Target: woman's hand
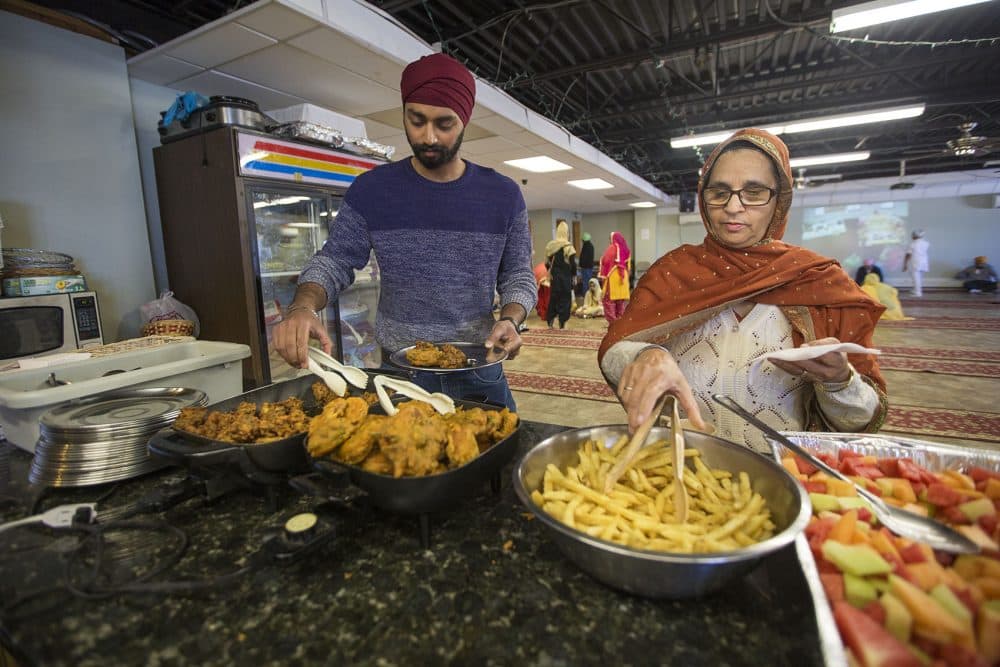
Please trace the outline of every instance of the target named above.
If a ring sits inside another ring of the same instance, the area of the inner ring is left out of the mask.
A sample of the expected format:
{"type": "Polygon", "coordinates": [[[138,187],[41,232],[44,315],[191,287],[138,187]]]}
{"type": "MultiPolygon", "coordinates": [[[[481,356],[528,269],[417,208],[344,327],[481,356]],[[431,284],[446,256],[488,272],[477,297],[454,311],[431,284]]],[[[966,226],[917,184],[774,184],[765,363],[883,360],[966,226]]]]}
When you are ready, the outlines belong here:
{"type": "Polygon", "coordinates": [[[671,355],[665,349],[651,348],[639,354],[633,362],[626,366],[617,388],[617,394],[628,416],[629,430],[633,432],[650,417],[657,400],[665,393],[671,393],[678,399],[688,418],[696,428],[704,430],[706,426],[702,418],[690,386],[671,355]]]}
{"type": "MultiPolygon", "coordinates": [[[[771,363],[785,371],[806,381],[830,383],[844,382],[850,379],[851,372],[846,353],[836,351],[811,359],[793,362],[772,359],[771,363]]],[[[804,343],[799,347],[805,347],[841,343],[838,339],[830,337],[804,343]]]]}
{"type": "Polygon", "coordinates": [[[332,342],[323,324],[317,316],[308,310],[296,310],[286,314],[284,319],[273,328],[272,335],[272,345],[275,351],[291,365],[297,368],[306,368],[308,364],[308,344],[310,336],[316,338],[320,343],[321,349],[328,354],[332,354],[332,342]]]}

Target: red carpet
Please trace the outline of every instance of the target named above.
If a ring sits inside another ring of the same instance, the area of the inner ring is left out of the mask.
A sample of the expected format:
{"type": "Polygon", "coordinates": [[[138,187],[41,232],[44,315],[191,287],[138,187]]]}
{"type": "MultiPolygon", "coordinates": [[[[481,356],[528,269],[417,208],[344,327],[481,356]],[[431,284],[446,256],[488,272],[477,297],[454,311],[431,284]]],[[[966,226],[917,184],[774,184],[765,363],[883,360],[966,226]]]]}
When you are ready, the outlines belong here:
{"type": "MultiPolygon", "coordinates": [[[[940,437],[951,437],[988,442],[997,442],[1000,438],[1000,415],[984,413],[896,405],[892,405],[882,431],[917,437],[928,435],[940,437]]],[[[507,370],[506,374],[512,390],[609,402],[617,401],[611,390],[603,380],[552,375],[540,373],[507,370]]]]}
{"type": "MultiPolygon", "coordinates": [[[[1000,376],[1000,352],[975,350],[898,347],[884,347],[879,361],[880,367],[886,370],[935,373],[996,378],[1000,376]]],[[[527,345],[597,351],[603,334],[597,331],[571,330],[543,330],[527,332],[521,335],[527,345]]]]}

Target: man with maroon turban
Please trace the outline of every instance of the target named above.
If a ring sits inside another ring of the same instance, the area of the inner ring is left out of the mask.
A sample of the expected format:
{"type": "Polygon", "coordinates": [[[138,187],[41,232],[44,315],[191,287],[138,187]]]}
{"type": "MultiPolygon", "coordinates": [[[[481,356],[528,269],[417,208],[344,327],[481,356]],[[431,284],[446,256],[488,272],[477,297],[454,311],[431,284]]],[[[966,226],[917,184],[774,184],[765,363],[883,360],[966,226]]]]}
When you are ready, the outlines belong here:
{"type": "MultiPolygon", "coordinates": [[[[401,77],[404,128],[413,156],[359,175],[346,193],[335,220],[330,223],[329,238],[301,272],[295,298],[272,336],[275,349],[293,366],[306,367],[308,338],[317,338],[324,351],[331,352],[333,342],[315,314],[353,282],[355,270],[365,266],[373,250],[382,274],[375,333],[385,356],[419,341],[480,343],[505,350],[512,359],[522,345],[518,330],[536,300],[526,206],[518,186],[510,179],[458,156],[475,101],[475,78],[463,65],[446,54],[433,54],[408,64],[401,77]],[[493,320],[493,292],[500,293],[500,318],[493,320]]],[[[472,370],[446,373],[416,372],[412,379],[429,391],[443,392],[456,398],[473,396],[516,408],[500,364],[472,370]]]]}

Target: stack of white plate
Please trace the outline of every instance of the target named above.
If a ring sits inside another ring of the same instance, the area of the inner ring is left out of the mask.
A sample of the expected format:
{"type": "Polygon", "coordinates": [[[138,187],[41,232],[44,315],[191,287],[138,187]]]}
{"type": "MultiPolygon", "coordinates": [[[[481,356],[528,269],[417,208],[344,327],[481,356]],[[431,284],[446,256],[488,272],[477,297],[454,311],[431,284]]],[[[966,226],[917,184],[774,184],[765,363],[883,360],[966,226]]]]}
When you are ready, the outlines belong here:
{"type": "Polygon", "coordinates": [[[185,388],[144,388],[114,392],[72,401],[44,413],[39,420],[40,437],[37,443],[29,475],[31,483],[54,487],[93,485],[131,478],[163,467],[163,463],[149,457],[146,444],[156,432],[171,425],[182,408],[207,405],[207,395],[200,390],[185,388]]]}

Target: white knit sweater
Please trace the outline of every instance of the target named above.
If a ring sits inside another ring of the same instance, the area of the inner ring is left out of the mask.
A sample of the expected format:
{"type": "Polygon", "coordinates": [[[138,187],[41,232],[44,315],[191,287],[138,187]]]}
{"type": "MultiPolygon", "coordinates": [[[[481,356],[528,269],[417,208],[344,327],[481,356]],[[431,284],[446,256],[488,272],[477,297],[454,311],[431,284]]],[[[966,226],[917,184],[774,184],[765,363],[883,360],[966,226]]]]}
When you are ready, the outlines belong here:
{"type": "MultiPolygon", "coordinates": [[[[813,393],[817,395],[819,407],[827,421],[843,432],[857,432],[870,422],[879,406],[879,394],[855,372],[846,388],[827,392],[822,384],[805,382],[762,359],[767,353],[793,347],[792,326],[778,306],[758,304],[740,321],[733,309],[726,309],[696,329],[672,336],[665,346],[675,359],[695,394],[702,417],[714,426],[716,435],[769,455],[770,449],[764,436],[756,428],[710,399],[713,393],[725,393],[769,425],[780,431],[800,431],[806,427],[806,406],[813,393]]],[[[640,342],[622,341],[611,347],[603,358],[601,368],[610,381],[617,385],[625,368],[649,344],[640,342]]]]}

